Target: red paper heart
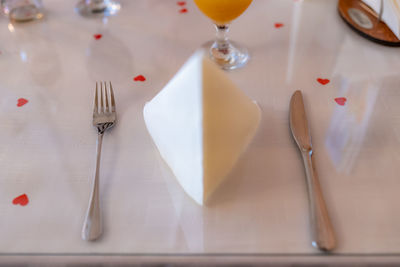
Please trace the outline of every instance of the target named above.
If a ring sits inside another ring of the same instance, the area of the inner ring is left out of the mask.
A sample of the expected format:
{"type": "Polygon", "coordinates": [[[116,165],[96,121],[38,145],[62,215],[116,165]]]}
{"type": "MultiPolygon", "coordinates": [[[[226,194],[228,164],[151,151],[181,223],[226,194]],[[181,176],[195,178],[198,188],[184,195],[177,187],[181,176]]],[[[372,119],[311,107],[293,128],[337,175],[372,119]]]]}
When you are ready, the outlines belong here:
{"type": "Polygon", "coordinates": [[[178,12],[182,13],[186,13],[189,11],[185,8],[182,9],[178,12]]]}
{"type": "Polygon", "coordinates": [[[344,97],[340,97],[333,99],[337,102],[336,103],[342,106],[344,106],[346,103],[347,99],[344,97]]]}
{"type": "Polygon", "coordinates": [[[282,23],[276,23],[274,24],[275,28],[280,28],[284,26],[284,24],[282,23]]]}
{"type": "Polygon", "coordinates": [[[147,80],[146,79],[143,75],[139,75],[137,76],[132,80],[137,81],[143,82],[147,80]]]}
{"type": "Polygon", "coordinates": [[[177,5],[182,6],[186,5],[186,2],[184,1],[179,1],[178,0],[177,5]]]}
{"type": "Polygon", "coordinates": [[[92,36],[97,40],[98,40],[102,38],[102,34],[96,34],[92,36]]]}
{"type": "Polygon", "coordinates": [[[329,83],[331,81],[328,79],[318,78],[317,80],[320,84],[325,85],[329,83]]]}
{"type": "Polygon", "coordinates": [[[25,194],[23,194],[13,199],[12,203],[15,205],[19,205],[18,204],[22,206],[26,206],[29,202],[28,196],[25,194]]]}
{"type": "Polygon", "coordinates": [[[20,107],[21,107],[27,103],[28,103],[28,100],[23,98],[19,98],[18,101],[17,106],[20,107]]]}

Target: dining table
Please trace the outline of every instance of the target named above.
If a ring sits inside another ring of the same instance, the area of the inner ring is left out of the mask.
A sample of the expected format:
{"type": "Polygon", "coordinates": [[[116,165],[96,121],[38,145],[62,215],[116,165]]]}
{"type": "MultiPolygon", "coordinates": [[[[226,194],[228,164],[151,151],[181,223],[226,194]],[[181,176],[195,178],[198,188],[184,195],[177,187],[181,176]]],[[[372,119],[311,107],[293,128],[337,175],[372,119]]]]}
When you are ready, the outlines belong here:
{"type": "Polygon", "coordinates": [[[77,266],[95,264],[161,264],[253,264],[338,266],[400,265],[400,49],[374,43],[355,32],[338,16],[337,1],[305,0],[254,0],[246,11],[231,24],[229,37],[249,50],[250,60],[245,67],[224,72],[232,82],[261,108],[261,121],[255,136],[223,182],[212,195],[206,205],[200,206],[186,194],[159,153],[146,127],[143,116],[144,105],[160,92],[191,56],[216,36],[210,20],[199,11],[193,1],[155,0],[121,0],[121,10],[113,16],[88,18],[73,11],[78,1],[44,0],[44,15],[41,19],[21,23],[10,21],[4,14],[0,18],[0,265],[55,266],[77,266]],[[313,145],[315,165],[337,242],[336,248],[329,252],[319,251],[311,245],[310,214],[304,165],[289,127],[289,105],[291,96],[297,89],[302,91],[313,145]],[[96,131],[92,124],[93,104],[96,82],[111,81],[115,96],[117,123],[104,135],[99,185],[104,233],[97,241],[87,242],[80,237],[95,168],[96,131]]]}

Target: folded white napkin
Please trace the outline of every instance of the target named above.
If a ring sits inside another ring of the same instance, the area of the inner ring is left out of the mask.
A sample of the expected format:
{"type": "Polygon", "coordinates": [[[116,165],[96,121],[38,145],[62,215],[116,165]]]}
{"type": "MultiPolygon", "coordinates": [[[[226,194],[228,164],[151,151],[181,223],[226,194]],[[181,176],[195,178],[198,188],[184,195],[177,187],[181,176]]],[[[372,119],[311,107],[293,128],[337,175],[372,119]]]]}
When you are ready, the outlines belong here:
{"type": "Polygon", "coordinates": [[[369,6],[378,14],[380,14],[381,9],[383,8],[382,19],[396,36],[399,40],[400,38],[400,0],[382,0],[384,1],[376,0],[362,0],[363,2],[369,6]],[[381,1],[383,4],[383,6],[381,6],[381,1]]]}

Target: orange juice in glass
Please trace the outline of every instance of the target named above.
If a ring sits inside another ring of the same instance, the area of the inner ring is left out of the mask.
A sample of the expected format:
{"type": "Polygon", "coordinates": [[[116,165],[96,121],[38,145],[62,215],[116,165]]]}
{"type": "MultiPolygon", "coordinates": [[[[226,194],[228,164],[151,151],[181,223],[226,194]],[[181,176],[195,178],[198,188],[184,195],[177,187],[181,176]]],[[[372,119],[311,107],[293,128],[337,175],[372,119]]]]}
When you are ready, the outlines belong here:
{"type": "Polygon", "coordinates": [[[216,40],[212,45],[210,49],[210,55],[212,59],[224,69],[233,69],[241,67],[245,65],[249,58],[247,50],[243,48],[239,48],[237,45],[233,45],[229,40],[227,36],[229,29],[229,24],[243,13],[248,7],[251,4],[252,0],[194,0],[195,3],[201,11],[213,21],[217,30],[217,36],[216,40]]]}

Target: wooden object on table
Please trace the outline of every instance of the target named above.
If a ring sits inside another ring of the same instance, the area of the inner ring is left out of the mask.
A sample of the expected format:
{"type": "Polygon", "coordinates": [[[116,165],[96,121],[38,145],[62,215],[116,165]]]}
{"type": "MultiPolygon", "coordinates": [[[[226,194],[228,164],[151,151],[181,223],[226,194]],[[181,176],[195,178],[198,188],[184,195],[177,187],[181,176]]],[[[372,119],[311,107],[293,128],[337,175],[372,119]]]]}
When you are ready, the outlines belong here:
{"type": "Polygon", "coordinates": [[[340,15],[343,19],[351,28],[364,37],[370,40],[384,45],[391,46],[400,46],[400,40],[396,36],[390,29],[383,21],[379,20],[379,15],[374,11],[367,5],[360,0],[339,0],[338,5],[338,10],[340,15]]]}

